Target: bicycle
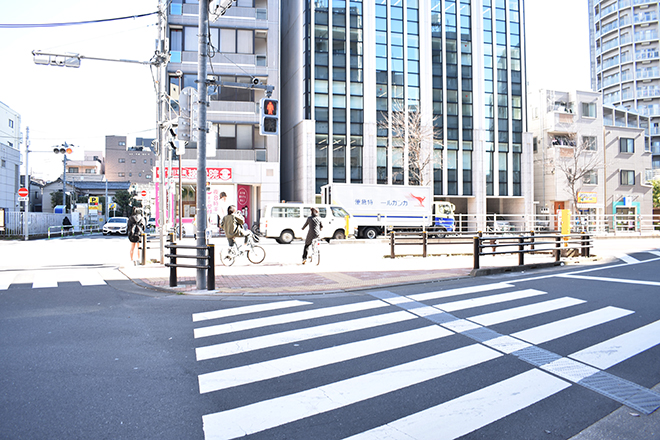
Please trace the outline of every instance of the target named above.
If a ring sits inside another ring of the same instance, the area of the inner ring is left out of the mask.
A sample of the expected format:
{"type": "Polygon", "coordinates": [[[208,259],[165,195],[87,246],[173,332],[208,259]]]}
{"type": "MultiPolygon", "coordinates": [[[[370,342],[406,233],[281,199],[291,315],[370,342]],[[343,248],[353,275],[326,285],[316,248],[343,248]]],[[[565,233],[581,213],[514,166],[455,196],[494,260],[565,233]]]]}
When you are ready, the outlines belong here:
{"type": "Polygon", "coordinates": [[[310,245],[309,254],[307,260],[313,265],[315,260],[317,266],[320,264],[321,255],[320,250],[321,238],[317,238],[312,241],[312,244],[310,245]]]}
{"type": "Polygon", "coordinates": [[[263,248],[255,243],[255,236],[249,233],[246,237],[246,241],[243,245],[239,245],[236,240],[234,246],[223,248],[220,252],[220,257],[221,261],[224,266],[229,266],[233,265],[236,259],[246,253],[248,260],[254,264],[260,264],[265,258],[266,254],[263,248]]]}

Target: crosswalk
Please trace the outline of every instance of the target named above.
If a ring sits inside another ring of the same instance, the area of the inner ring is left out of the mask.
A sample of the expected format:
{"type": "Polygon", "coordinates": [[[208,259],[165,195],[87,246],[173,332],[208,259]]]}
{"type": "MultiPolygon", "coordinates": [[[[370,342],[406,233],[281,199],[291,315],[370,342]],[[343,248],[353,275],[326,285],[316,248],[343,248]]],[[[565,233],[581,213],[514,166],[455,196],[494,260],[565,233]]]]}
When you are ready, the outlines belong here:
{"type": "Polygon", "coordinates": [[[0,290],[7,290],[13,286],[27,286],[34,289],[53,288],[57,288],[60,283],[71,282],[78,282],[82,286],[92,286],[107,285],[106,280],[115,279],[122,279],[115,269],[91,267],[89,268],[66,268],[48,269],[20,270],[0,271],[0,290]]]}
{"type": "Polygon", "coordinates": [[[552,298],[543,290],[518,288],[513,283],[496,283],[403,296],[384,290],[371,293],[373,298],[349,298],[327,306],[313,300],[274,301],[194,314],[196,354],[202,373],[198,375],[200,394],[227,393],[244,395],[234,407],[225,401],[217,411],[202,416],[205,439],[233,439],[255,434],[263,438],[310,438],[289,430],[298,423],[329,415],[347,420],[349,428],[343,436],[352,440],[377,439],[455,439],[486,426],[572,387],[582,386],[647,414],[660,407],[660,395],[603,371],[660,345],[660,321],[646,322],[629,331],[563,356],[537,346],[634,317],[634,311],[619,307],[592,305],[585,300],[566,296],[552,298]],[[508,354],[524,362],[525,367],[461,395],[428,402],[426,407],[392,416],[365,417],[364,409],[389,400],[395,402],[423,387],[438,387],[438,379],[466,374],[476,368],[486,368],[507,359],[508,354]],[[489,328],[519,322],[529,322],[529,317],[544,318],[549,314],[556,318],[506,334],[489,328]],[[264,392],[249,398],[256,388],[264,392]]]}

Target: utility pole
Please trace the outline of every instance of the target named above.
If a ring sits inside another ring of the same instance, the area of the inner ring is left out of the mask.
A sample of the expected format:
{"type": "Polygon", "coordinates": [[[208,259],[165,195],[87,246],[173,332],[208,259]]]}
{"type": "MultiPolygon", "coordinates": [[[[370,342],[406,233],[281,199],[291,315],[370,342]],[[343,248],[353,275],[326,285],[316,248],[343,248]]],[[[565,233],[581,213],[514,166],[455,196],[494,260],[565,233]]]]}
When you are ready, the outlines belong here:
{"type": "MultiPolygon", "coordinates": [[[[165,235],[168,223],[166,216],[166,211],[165,168],[165,138],[166,134],[163,120],[167,111],[167,105],[165,87],[167,80],[166,62],[160,62],[158,66],[157,108],[158,126],[157,132],[160,176],[159,177],[159,196],[160,238],[159,243],[161,264],[165,264],[165,235]]],[[[167,21],[167,3],[159,0],[158,27],[158,50],[161,54],[166,53],[165,41],[167,21]]]]}
{"type": "MultiPolygon", "coordinates": [[[[197,131],[197,165],[196,236],[197,256],[201,257],[197,260],[197,266],[203,266],[208,264],[208,260],[201,258],[206,256],[206,238],[205,234],[207,219],[207,193],[206,186],[207,182],[206,161],[206,141],[207,107],[208,92],[207,87],[207,49],[209,29],[209,0],[200,0],[199,4],[198,71],[198,113],[199,117],[197,127],[193,126],[193,132],[197,131]]],[[[207,289],[206,269],[196,269],[196,286],[199,291],[207,289]]]]}
{"type": "Polygon", "coordinates": [[[25,166],[25,186],[28,190],[28,196],[25,202],[24,217],[24,239],[26,242],[29,238],[29,223],[28,218],[29,214],[30,192],[30,187],[29,164],[29,150],[30,146],[29,133],[29,127],[26,127],[26,143],[25,166]]]}

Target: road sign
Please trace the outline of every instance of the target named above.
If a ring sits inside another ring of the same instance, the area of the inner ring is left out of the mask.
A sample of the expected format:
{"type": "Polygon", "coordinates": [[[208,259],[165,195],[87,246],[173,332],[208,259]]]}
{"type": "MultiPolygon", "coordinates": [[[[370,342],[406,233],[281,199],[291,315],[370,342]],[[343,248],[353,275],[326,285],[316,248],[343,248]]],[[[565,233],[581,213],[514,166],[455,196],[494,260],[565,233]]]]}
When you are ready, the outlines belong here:
{"type": "Polygon", "coordinates": [[[29,192],[27,188],[26,188],[23,187],[18,190],[18,196],[23,198],[28,196],[29,194],[29,192]]]}
{"type": "Polygon", "coordinates": [[[141,193],[141,197],[146,197],[147,195],[147,193],[144,189],[141,193]]]}

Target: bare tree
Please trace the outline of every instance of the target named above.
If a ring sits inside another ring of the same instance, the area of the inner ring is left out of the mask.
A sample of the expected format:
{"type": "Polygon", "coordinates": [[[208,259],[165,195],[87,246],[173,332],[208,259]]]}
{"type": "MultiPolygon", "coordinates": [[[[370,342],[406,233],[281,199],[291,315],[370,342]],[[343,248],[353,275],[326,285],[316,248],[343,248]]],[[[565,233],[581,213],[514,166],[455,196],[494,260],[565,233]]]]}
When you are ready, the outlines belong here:
{"type": "Polygon", "coordinates": [[[559,143],[553,146],[558,149],[558,156],[556,159],[556,167],[564,174],[573,203],[574,212],[577,213],[578,205],[578,195],[583,185],[585,177],[602,168],[603,164],[602,156],[598,154],[593,144],[587,141],[577,142],[577,134],[563,135],[561,140],[553,141],[559,143]]]}
{"type": "Polygon", "coordinates": [[[392,139],[401,138],[407,147],[408,163],[408,180],[410,184],[426,186],[432,183],[432,170],[427,169],[433,166],[433,143],[434,135],[440,137],[443,133],[435,127],[435,122],[440,117],[427,118],[417,109],[413,107],[406,108],[400,106],[391,112],[391,116],[386,112],[382,112],[384,118],[379,122],[378,128],[391,131],[392,139]]]}

